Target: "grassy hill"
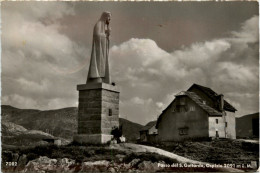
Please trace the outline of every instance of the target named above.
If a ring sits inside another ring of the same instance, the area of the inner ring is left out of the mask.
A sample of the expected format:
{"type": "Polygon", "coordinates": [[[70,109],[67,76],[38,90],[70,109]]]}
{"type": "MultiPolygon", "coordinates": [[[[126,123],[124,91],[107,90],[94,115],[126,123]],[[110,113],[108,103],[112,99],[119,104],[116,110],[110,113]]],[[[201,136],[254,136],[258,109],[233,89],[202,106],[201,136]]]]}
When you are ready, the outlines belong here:
{"type": "Polygon", "coordinates": [[[49,133],[55,136],[70,139],[72,139],[73,134],[76,133],[76,127],[77,123],[76,122],[77,108],[68,108],[53,110],[42,111],[38,110],[28,109],[19,109],[9,106],[3,105],[2,108],[2,120],[5,120],[22,126],[29,130],[39,130],[44,132],[49,133]]]}
{"type": "MultiPolygon", "coordinates": [[[[23,127],[29,130],[39,130],[50,134],[57,137],[60,137],[71,140],[73,136],[77,131],[77,114],[78,110],[76,107],[72,107],[54,110],[48,110],[44,111],[31,109],[20,109],[10,106],[6,105],[2,105],[2,121],[6,121],[14,123],[23,127]]],[[[129,141],[134,141],[139,135],[139,131],[143,126],[139,124],[120,118],[119,121],[121,126],[123,124],[123,134],[127,139],[129,141]]]]}
{"type": "Polygon", "coordinates": [[[236,119],[236,136],[238,137],[247,138],[258,137],[259,139],[259,113],[255,113],[253,114],[245,115],[241,117],[237,118],[236,119]],[[254,130],[254,134],[253,132],[254,130]]]}

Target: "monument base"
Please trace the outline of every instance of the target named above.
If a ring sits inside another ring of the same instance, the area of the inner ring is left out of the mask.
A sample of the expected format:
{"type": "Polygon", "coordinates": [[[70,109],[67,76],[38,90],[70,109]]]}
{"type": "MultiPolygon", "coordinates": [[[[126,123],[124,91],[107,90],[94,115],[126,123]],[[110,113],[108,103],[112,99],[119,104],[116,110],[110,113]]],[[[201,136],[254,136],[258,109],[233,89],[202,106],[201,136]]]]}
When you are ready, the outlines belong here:
{"type": "Polygon", "coordinates": [[[81,144],[104,144],[111,140],[113,136],[112,135],[104,134],[78,134],[73,137],[73,141],[81,144]]]}

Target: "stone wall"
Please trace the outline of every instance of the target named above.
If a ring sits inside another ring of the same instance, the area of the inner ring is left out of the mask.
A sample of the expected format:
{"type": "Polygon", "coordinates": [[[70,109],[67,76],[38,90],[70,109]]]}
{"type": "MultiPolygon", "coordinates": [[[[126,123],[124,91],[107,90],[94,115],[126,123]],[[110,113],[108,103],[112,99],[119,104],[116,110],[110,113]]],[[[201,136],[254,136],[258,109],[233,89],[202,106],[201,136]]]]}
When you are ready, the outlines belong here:
{"type": "Polygon", "coordinates": [[[88,141],[87,138],[92,141],[103,143],[102,141],[107,141],[111,133],[112,129],[119,126],[119,93],[118,89],[114,86],[107,84],[102,83],[100,84],[91,85],[87,84],[78,86],[79,94],[78,118],[78,135],[75,139],[80,141],[84,141],[84,142],[88,141]],[[99,136],[92,136],[95,134],[99,134],[99,136]],[[90,138],[85,136],[90,134],[90,138]],[[81,138],[85,138],[84,140],[79,139],[81,138]],[[102,136],[107,135],[104,137],[102,136]]]}
{"type": "Polygon", "coordinates": [[[101,118],[102,102],[101,97],[102,93],[102,89],[92,89],[90,90],[83,90],[79,91],[79,97],[78,116],[78,134],[97,134],[101,133],[101,118]]]}
{"type": "Polygon", "coordinates": [[[101,130],[102,134],[111,134],[111,131],[113,127],[119,127],[119,93],[108,90],[102,90],[102,107],[101,126],[101,130]]]}

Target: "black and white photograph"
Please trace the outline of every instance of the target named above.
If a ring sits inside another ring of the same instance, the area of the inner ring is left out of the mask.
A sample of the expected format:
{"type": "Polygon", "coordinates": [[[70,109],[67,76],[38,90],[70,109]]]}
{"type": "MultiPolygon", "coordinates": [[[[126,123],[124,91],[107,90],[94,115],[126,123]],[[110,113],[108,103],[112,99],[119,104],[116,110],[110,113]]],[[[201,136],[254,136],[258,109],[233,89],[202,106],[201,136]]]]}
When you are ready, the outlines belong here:
{"type": "Polygon", "coordinates": [[[43,173],[76,172],[254,172],[259,171],[259,5],[257,1],[185,1],[75,1],[1,1],[1,162],[1,172],[39,172],[43,173]]]}

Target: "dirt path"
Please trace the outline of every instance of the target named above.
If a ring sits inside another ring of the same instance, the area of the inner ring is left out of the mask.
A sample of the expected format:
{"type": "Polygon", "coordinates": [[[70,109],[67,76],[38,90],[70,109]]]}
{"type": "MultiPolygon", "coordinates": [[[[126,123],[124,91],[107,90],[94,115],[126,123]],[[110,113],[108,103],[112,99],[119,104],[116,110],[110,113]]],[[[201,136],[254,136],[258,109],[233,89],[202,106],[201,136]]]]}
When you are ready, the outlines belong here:
{"type": "MultiPolygon", "coordinates": [[[[213,165],[212,164],[189,159],[164,150],[154,147],[142,145],[130,143],[122,143],[120,144],[111,144],[110,147],[111,149],[115,149],[131,153],[132,152],[141,152],[154,153],[165,156],[170,158],[175,159],[180,163],[200,164],[206,165],[207,164],[213,165]]],[[[238,169],[230,168],[217,168],[222,172],[245,172],[243,171],[238,169]]]]}
{"type": "Polygon", "coordinates": [[[238,139],[238,141],[242,141],[250,143],[254,143],[259,144],[259,140],[255,140],[245,139],[238,139]]]}

